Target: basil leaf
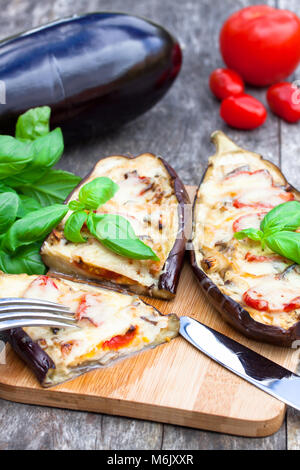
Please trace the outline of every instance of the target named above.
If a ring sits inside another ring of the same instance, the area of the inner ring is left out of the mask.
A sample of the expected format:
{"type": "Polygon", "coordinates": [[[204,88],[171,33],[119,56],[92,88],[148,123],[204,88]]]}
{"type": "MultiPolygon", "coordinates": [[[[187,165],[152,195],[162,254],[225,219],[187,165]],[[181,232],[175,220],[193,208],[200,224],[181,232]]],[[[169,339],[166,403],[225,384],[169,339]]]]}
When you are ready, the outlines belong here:
{"type": "Polygon", "coordinates": [[[60,128],[58,128],[46,135],[38,138],[31,143],[34,154],[34,158],[33,159],[20,174],[14,176],[6,180],[6,183],[13,187],[17,188],[25,184],[34,182],[44,176],[48,169],[57,163],[63,153],[64,147],[63,137],[60,128]]]}
{"type": "Polygon", "coordinates": [[[143,259],[141,260],[150,259],[158,261],[160,260],[153,250],[135,235],[134,231],[129,221],[125,218],[121,216],[112,214],[104,214],[100,219],[92,216],[93,221],[92,229],[95,236],[103,245],[112,251],[122,256],[134,259],[143,259]]]}
{"type": "Polygon", "coordinates": [[[269,236],[264,239],[268,247],[273,251],[299,264],[300,264],[300,233],[296,232],[286,231],[282,231],[275,234],[269,236]]]}
{"type": "Polygon", "coordinates": [[[71,200],[73,201],[70,201],[68,205],[70,210],[76,211],[79,210],[83,210],[85,207],[85,205],[76,200],[71,200]]]}
{"type": "Polygon", "coordinates": [[[234,234],[234,238],[238,239],[238,240],[246,238],[246,237],[251,239],[255,241],[261,241],[263,237],[263,232],[260,230],[258,230],[253,228],[250,228],[239,231],[234,234]]]}
{"type": "Polygon", "coordinates": [[[99,177],[86,184],[80,189],[79,196],[79,201],[84,204],[87,209],[96,209],[103,204],[112,198],[119,188],[119,186],[115,183],[108,177],[99,177]]]}
{"type": "Polygon", "coordinates": [[[64,235],[66,239],[74,243],[81,243],[86,242],[86,238],[83,237],[80,232],[83,226],[87,219],[87,213],[83,211],[79,211],[71,214],[69,218],[67,220],[65,224],[64,231],[64,235]]]}
{"type": "Polygon", "coordinates": [[[27,245],[45,238],[51,231],[62,219],[68,211],[68,206],[56,204],[49,207],[44,208],[31,212],[21,219],[17,220],[6,233],[2,240],[1,247],[4,250],[11,252],[15,252],[20,246],[27,245]]]}
{"type": "Polygon", "coordinates": [[[23,217],[29,213],[39,209],[41,208],[40,204],[34,199],[30,197],[21,194],[20,196],[19,194],[19,205],[17,215],[18,219],[23,217]]]}
{"type": "Polygon", "coordinates": [[[32,140],[45,135],[49,133],[49,123],[51,111],[50,107],[46,106],[43,106],[30,109],[19,117],[17,121],[16,128],[16,135],[15,133],[17,139],[32,140]]]}
{"type": "Polygon", "coordinates": [[[98,222],[102,221],[106,214],[99,214],[91,212],[88,215],[87,221],[86,222],[88,229],[93,236],[96,237],[96,226],[98,222]]]}
{"type": "Polygon", "coordinates": [[[48,206],[52,204],[63,202],[69,194],[77,185],[81,179],[80,177],[71,173],[61,170],[49,170],[45,176],[31,184],[25,185],[19,188],[22,193],[35,199],[39,202],[41,206],[48,206]]]}
{"type": "Polygon", "coordinates": [[[20,274],[25,273],[29,275],[36,274],[45,274],[46,268],[42,261],[40,254],[40,244],[35,243],[25,247],[20,248],[13,256],[5,252],[0,252],[0,269],[6,273],[13,274],[20,274]]]}
{"type": "Polygon", "coordinates": [[[12,188],[8,186],[2,182],[0,182],[0,193],[9,192],[11,192],[17,194],[15,190],[12,188]]]}
{"type": "Polygon", "coordinates": [[[293,231],[300,227],[300,202],[296,201],[290,201],[281,204],[275,207],[265,215],[260,225],[260,229],[264,232],[266,236],[275,232],[282,230],[289,231],[293,231]]]}
{"type": "Polygon", "coordinates": [[[13,192],[7,192],[0,194],[0,233],[4,233],[12,225],[16,218],[19,204],[19,199],[17,194],[13,192]]]}
{"type": "Polygon", "coordinates": [[[32,146],[25,143],[21,142],[14,138],[10,136],[0,135],[0,180],[16,174],[22,171],[26,166],[34,157],[32,146]]]}

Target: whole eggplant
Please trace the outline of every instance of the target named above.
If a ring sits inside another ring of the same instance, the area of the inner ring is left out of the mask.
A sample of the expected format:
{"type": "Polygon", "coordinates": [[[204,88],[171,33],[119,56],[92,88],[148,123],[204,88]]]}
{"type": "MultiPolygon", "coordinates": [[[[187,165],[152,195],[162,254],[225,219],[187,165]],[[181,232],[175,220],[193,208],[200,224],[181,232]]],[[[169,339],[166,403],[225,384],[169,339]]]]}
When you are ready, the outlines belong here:
{"type": "Polygon", "coordinates": [[[133,119],[153,106],[168,90],[179,72],[181,65],[181,50],[177,41],[162,27],[144,19],[120,13],[93,13],[60,20],[31,30],[0,42],[0,77],[2,87],[6,89],[5,104],[0,104],[0,133],[12,133],[18,116],[29,108],[48,104],[52,108],[51,121],[52,126],[61,126],[63,131],[74,138],[101,133],[133,119]]]}

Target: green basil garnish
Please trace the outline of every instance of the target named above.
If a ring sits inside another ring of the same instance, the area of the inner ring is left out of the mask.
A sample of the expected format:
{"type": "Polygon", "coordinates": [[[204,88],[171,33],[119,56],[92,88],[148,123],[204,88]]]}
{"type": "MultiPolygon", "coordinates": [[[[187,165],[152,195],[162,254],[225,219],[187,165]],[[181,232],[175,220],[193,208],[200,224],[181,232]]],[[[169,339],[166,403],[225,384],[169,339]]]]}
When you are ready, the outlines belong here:
{"type": "Polygon", "coordinates": [[[80,190],[78,198],[80,202],[84,204],[87,209],[97,209],[101,205],[105,203],[112,198],[119,188],[117,184],[113,182],[110,178],[106,177],[98,177],[83,186],[80,190]]]}
{"type": "Polygon", "coordinates": [[[64,235],[66,239],[72,242],[77,243],[82,243],[86,242],[86,240],[81,234],[81,230],[88,217],[86,212],[82,211],[78,211],[71,214],[68,218],[65,224],[64,229],[64,235]]]}
{"type": "Polygon", "coordinates": [[[265,215],[260,224],[260,230],[252,228],[245,229],[234,234],[234,237],[239,240],[247,237],[255,241],[260,241],[263,248],[267,245],[273,252],[277,253],[286,258],[300,264],[300,233],[294,231],[300,226],[300,202],[296,201],[288,201],[290,202],[283,203],[275,207],[265,215]]]}
{"type": "Polygon", "coordinates": [[[248,228],[250,229],[245,229],[234,234],[234,237],[239,240],[247,237],[255,241],[261,241],[263,237],[263,232],[260,230],[259,230],[252,228],[248,228]]]}
{"type": "Polygon", "coordinates": [[[85,205],[76,200],[71,200],[68,205],[70,210],[76,211],[80,211],[85,209],[85,205]]]}
{"type": "Polygon", "coordinates": [[[37,138],[45,135],[49,133],[49,123],[51,111],[50,107],[46,106],[43,106],[30,109],[19,117],[17,121],[16,128],[16,138],[23,140],[33,140],[37,138]]]}
{"type": "Polygon", "coordinates": [[[11,274],[20,274],[25,273],[29,275],[37,274],[35,275],[45,274],[46,268],[42,261],[40,254],[40,244],[35,243],[28,246],[22,247],[17,250],[15,254],[10,254],[0,250],[0,268],[3,272],[11,274]]]}
{"type": "Polygon", "coordinates": [[[97,214],[91,214],[92,222],[89,226],[92,230],[95,237],[106,247],[119,255],[133,259],[147,260],[148,259],[159,261],[159,258],[153,250],[141,240],[137,237],[129,221],[125,218],[119,215],[109,214],[104,214],[97,218],[97,214]]]}
{"type": "Polygon", "coordinates": [[[25,168],[21,173],[6,180],[6,183],[15,188],[21,187],[25,184],[34,182],[40,179],[47,171],[50,168],[57,163],[63,153],[64,145],[62,133],[59,127],[53,131],[46,135],[38,138],[32,142],[31,146],[34,154],[34,158],[25,168]]]}
{"type": "Polygon", "coordinates": [[[34,153],[31,145],[20,141],[10,136],[0,135],[0,180],[11,176],[17,174],[23,170],[29,162],[31,162],[34,157],[34,153]]]}
{"type": "Polygon", "coordinates": [[[265,216],[260,225],[261,229],[265,234],[275,232],[282,230],[295,231],[300,225],[300,202],[296,201],[288,201],[290,202],[283,203],[275,207],[269,212],[265,216]]]}
{"type": "Polygon", "coordinates": [[[0,195],[0,233],[4,233],[14,222],[17,216],[18,209],[19,205],[19,198],[17,194],[13,192],[5,192],[0,195]]]}
{"type": "Polygon", "coordinates": [[[1,249],[13,253],[20,247],[39,241],[45,238],[51,231],[62,219],[68,211],[68,206],[56,204],[49,207],[47,207],[31,212],[21,219],[17,220],[9,229],[6,233],[1,242],[1,249]]]}
{"type": "Polygon", "coordinates": [[[37,200],[32,198],[31,197],[20,194],[19,197],[19,205],[17,215],[18,218],[21,218],[30,213],[41,208],[41,207],[37,200]]]}
{"type": "Polygon", "coordinates": [[[278,254],[295,262],[300,265],[300,233],[296,232],[286,231],[282,231],[266,237],[265,242],[268,247],[273,251],[278,254]]]}
{"type": "Polygon", "coordinates": [[[24,194],[37,200],[41,206],[46,206],[57,203],[63,202],[74,188],[80,181],[80,177],[71,173],[61,170],[49,170],[42,178],[30,184],[22,186],[20,189],[24,194]]]}

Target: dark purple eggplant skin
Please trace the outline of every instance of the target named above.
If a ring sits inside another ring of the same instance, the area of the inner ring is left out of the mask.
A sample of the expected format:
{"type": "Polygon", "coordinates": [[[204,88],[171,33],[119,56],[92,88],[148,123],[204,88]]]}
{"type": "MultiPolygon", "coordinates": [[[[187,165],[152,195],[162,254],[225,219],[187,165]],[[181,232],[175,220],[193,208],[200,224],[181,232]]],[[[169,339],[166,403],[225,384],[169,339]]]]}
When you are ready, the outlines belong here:
{"type": "MultiPolygon", "coordinates": [[[[280,346],[291,347],[293,342],[300,339],[300,322],[295,323],[293,326],[286,330],[282,328],[268,325],[255,321],[250,315],[248,311],[243,308],[240,304],[221,292],[220,290],[198,265],[196,259],[194,248],[191,243],[190,260],[193,271],[203,292],[225,321],[247,337],[254,340],[261,341],[280,346]]],[[[208,167],[202,177],[193,202],[193,221],[198,191],[205,178],[208,167]]],[[[287,188],[296,193],[300,197],[300,193],[288,183],[285,178],[287,188]]],[[[282,174],[281,170],[274,164],[268,161],[276,170],[282,174]]]]}
{"type": "Polygon", "coordinates": [[[7,332],[5,338],[9,343],[13,349],[17,354],[28,366],[34,373],[40,383],[43,384],[45,379],[48,372],[51,368],[55,369],[55,365],[53,361],[47,353],[35,342],[31,338],[22,328],[15,328],[17,329],[12,329],[7,332]]]}
{"type": "Polygon", "coordinates": [[[182,182],[175,170],[162,158],[160,158],[170,176],[171,177],[175,194],[178,201],[178,208],[179,228],[176,240],[172,249],[166,261],[164,268],[164,272],[160,277],[158,285],[159,289],[165,290],[175,295],[176,292],[184,259],[186,244],[186,237],[185,230],[186,224],[185,209],[185,205],[190,203],[190,199],[182,182]]]}
{"type": "Polygon", "coordinates": [[[148,110],[167,92],[180,71],[182,56],[179,44],[164,28],[145,19],[120,13],[93,13],[61,20],[39,27],[0,42],[0,77],[6,88],[6,104],[0,105],[0,133],[13,133],[18,116],[30,108],[47,104],[52,109],[51,126],[61,126],[65,136],[70,140],[100,134],[131,120],[148,110]]]}

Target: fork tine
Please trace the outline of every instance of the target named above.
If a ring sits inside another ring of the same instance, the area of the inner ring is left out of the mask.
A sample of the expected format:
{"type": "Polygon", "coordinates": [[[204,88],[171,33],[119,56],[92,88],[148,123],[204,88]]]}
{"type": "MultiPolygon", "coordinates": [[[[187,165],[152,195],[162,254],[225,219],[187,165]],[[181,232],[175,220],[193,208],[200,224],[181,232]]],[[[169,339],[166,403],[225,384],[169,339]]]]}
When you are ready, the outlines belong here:
{"type": "Polygon", "coordinates": [[[72,323],[68,323],[65,321],[61,321],[46,319],[31,319],[13,319],[0,322],[0,331],[21,327],[31,327],[46,326],[62,328],[63,327],[69,327],[78,328],[77,324],[72,323]]]}
{"type": "Polygon", "coordinates": [[[0,313],[0,322],[5,321],[10,319],[23,318],[31,318],[54,319],[66,321],[75,322],[76,320],[74,316],[70,314],[64,314],[48,312],[38,311],[33,312],[29,310],[29,311],[24,310],[19,308],[17,311],[11,312],[0,313]]]}
{"type": "Polygon", "coordinates": [[[68,310],[70,309],[66,306],[53,302],[45,300],[40,299],[22,298],[0,298],[0,307],[4,306],[17,305],[42,305],[52,307],[50,306],[55,306],[60,308],[61,309],[68,310]]]}
{"type": "Polygon", "coordinates": [[[55,313],[59,313],[64,314],[66,318],[69,317],[73,318],[73,314],[69,311],[62,309],[59,308],[59,306],[55,307],[46,306],[40,305],[42,306],[34,305],[30,306],[24,305],[20,304],[22,305],[13,305],[5,307],[0,307],[0,317],[4,314],[5,314],[22,311],[22,312],[27,313],[25,312],[32,313],[38,312],[55,313]]]}

